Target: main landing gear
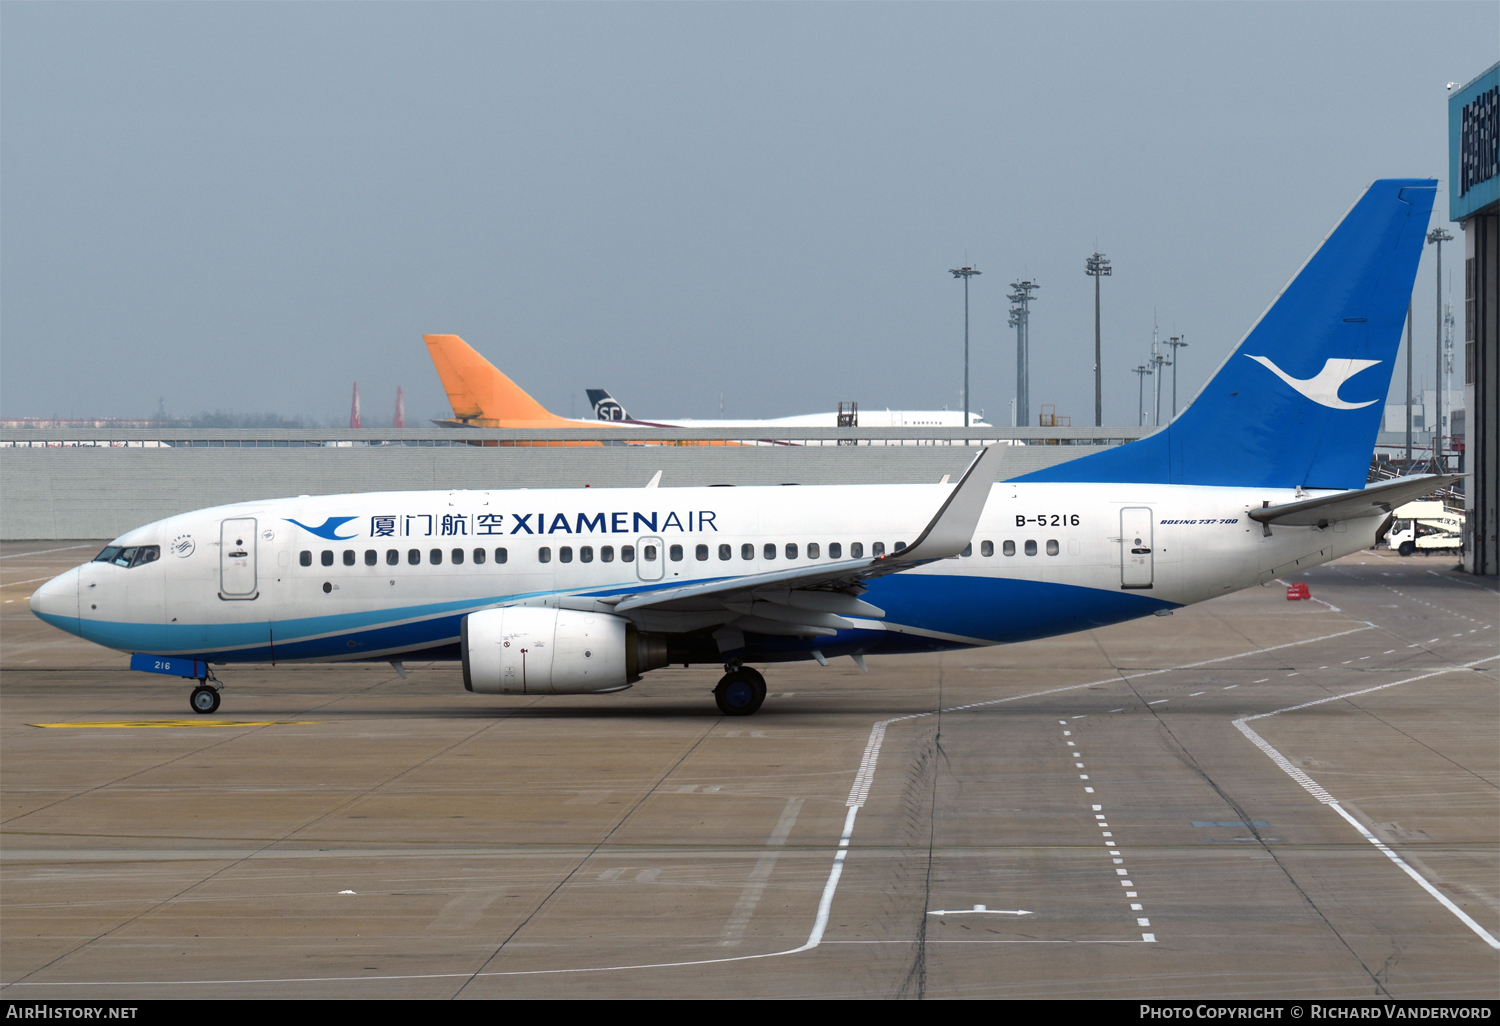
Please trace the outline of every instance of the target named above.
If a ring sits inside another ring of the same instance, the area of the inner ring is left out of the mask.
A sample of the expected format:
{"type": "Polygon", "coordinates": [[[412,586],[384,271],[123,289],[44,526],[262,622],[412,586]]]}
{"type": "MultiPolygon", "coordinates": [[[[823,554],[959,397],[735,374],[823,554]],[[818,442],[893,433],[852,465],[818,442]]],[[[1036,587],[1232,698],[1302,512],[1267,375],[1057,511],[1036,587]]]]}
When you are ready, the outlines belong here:
{"type": "Polygon", "coordinates": [[[727,664],[725,674],[713,691],[718,708],[725,716],[748,716],[759,710],[766,696],[766,681],[760,673],[749,667],[727,664]]]}
{"type": "Polygon", "coordinates": [[[190,696],[190,706],[195,713],[207,715],[216,712],[220,706],[220,691],[221,685],[210,677],[201,680],[190,696]],[[212,684],[208,683],[213,680],[212,684]]]}

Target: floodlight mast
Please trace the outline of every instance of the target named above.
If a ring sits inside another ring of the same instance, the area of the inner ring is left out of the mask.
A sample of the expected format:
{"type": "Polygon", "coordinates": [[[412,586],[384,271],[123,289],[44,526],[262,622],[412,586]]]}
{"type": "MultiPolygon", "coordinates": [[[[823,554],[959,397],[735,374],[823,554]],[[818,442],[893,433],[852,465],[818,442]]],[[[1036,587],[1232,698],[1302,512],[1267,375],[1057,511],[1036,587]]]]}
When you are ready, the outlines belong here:
{"type": "Polygon", "coordinates": [[[1177,350],[1188,345],[1183,339],[1183,335],[1169,337],[1166,344],[1173,347],[1171,361],[1173,369],[1172,382],[1172,416],[1174,420],[1177,413],[1177,393],[1176,389],[1177,377],[1177,364],[1179,360],[1177,350]]]}
{"type": "Polygon", "coordinates": [[[1143,385],[1144,377],[1152,374],[1153,372],[1151,368],[1145,365],[1141,365],[1131,371],[1138,375],[1138,426],[1144,426],[1144,406],[1143,385]]]}
{"type": "MultiPolygon", "coordinates": [[[[1151,355],[1148,361],[1154,371],[1160,371],[1161,367],[1172,363],[1161,351],[1161,344],[1158,337],[1157,329],[1153,327],[1153,341],[1151,355]]],[[[1156,373],[1154,381],[1154,403],[1153,426],[1160,426],[1161,388],[1164,373],[1156,373]]]]}
{"type": "Polygon", "coordinates": [[[1095,354],[1094,372],[1095,394],[1095,427],[1102,426],[1102,385],[1100,311],[1100,293],[1099,278],[1112,275],[1112,265],[1104,254],[1096,252],[1086,259],[1086,275],[1093,277],[1095,281],[1095,354]]]}
{"type": "Polygon", "coordinates": [[[962,278],[964,285],[964,313],[965,319],[964,342],[963,402],[964,412],[964,428],[970,427],[969,356],[969,278],[983,273],[971,266],[965,266],[957,269],[950,269],[950,273],[956,278],[962,278]]]}
{"type": "Polygon", "coordinates": [[[1029,303],[1032,298],[1031,293],[1040,286],[1035,280],[1022,280],[1011,283],[1012,292],[1006,297],[1012,302],[1008,324],[1017,329],[1017,359],[1016,392],[1017,420],[1018,424],[1029,424],[1029,303]]]}
{"type": "Polygon", "coordinates": [[[1436,274],[1435,289],[1436,329],[1435,333],[1436,345],[1435,418],[1433,422],[1433,454],[1434,466],[1428,469],[1433,473],[1442,473],[1443,461],[1441,442],[1444,424],[1443,420],[1444,388],[1443,304],[1441,290],[1442,242],[1453,240],[1454,236],[1443,227],[1439,226],[1430,231],[1426,239],[1427,243],[1436,245],[1436,274]]]}
{"type": "Polygon", "coordinates": [[[1411,473],[1413,450],[1412,373],[1413,361],[1413,308],[1410,299],[1408,305],[1406,332],[1406,406],[1405,461],[1403,471],[1406,475],[1411,473]]]}

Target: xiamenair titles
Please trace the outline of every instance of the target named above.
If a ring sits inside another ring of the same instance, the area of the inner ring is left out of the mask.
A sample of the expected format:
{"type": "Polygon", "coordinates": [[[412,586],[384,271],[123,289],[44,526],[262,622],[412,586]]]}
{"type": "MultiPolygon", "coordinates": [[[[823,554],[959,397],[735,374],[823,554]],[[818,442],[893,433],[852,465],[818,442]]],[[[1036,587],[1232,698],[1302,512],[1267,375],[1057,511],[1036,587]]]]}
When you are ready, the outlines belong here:
{"type": "MultiPolygon", "coordinates": [[[[401,511],[369,515],[366,535],[371,539],[431,539],[490,538],[508,535],[599,535],[678,532],[684,534],[718,531],[716,510],[654,510],[647,512],[632,510],[550,512],[546,511],[461,513],[401,511]]],[[[337,532],[352,529],[363,517],[335,516],[314,527],[292,518],[283,518],[315,536],[330,541],[355,540],[360,533],[341,534],[337,532]]]]}

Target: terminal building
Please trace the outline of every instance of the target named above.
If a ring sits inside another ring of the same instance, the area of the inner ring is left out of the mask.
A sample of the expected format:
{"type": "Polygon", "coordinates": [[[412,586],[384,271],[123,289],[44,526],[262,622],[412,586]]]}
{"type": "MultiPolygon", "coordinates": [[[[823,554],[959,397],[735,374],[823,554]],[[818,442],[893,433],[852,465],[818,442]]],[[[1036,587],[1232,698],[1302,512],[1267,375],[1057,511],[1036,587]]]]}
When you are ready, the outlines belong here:
{"type": "Polygon", "coordinates": [[[1474,475],[1467,483],[1468,512],[1464,541],[1464,566],[1469,572],[1490,575],[1500,573],[1498,477],[1497,407],[1500,403],[1500,357],[1496,342],[1500,331],[1500,66],[1499,62],[1462,87],[1454,90],[1449,97],[1449,217],[1462,227],[1464,259],[1464,412],[1461,437],[1464,446],[1466,470],[1474,475]]]}

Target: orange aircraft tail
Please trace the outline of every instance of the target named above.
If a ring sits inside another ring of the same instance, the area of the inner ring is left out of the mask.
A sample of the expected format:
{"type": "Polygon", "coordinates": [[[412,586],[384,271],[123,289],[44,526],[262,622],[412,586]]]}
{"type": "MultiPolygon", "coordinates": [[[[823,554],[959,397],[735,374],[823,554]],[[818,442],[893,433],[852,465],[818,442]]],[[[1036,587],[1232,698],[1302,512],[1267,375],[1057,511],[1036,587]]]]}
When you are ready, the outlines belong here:
{"type": "Polygon", "coordinates": [[[579,427],[578,423],[554,415],[456,335],[423,335],[429,352],[449,399],[456,419],[476,427],[524,428],[579,427]]]}

